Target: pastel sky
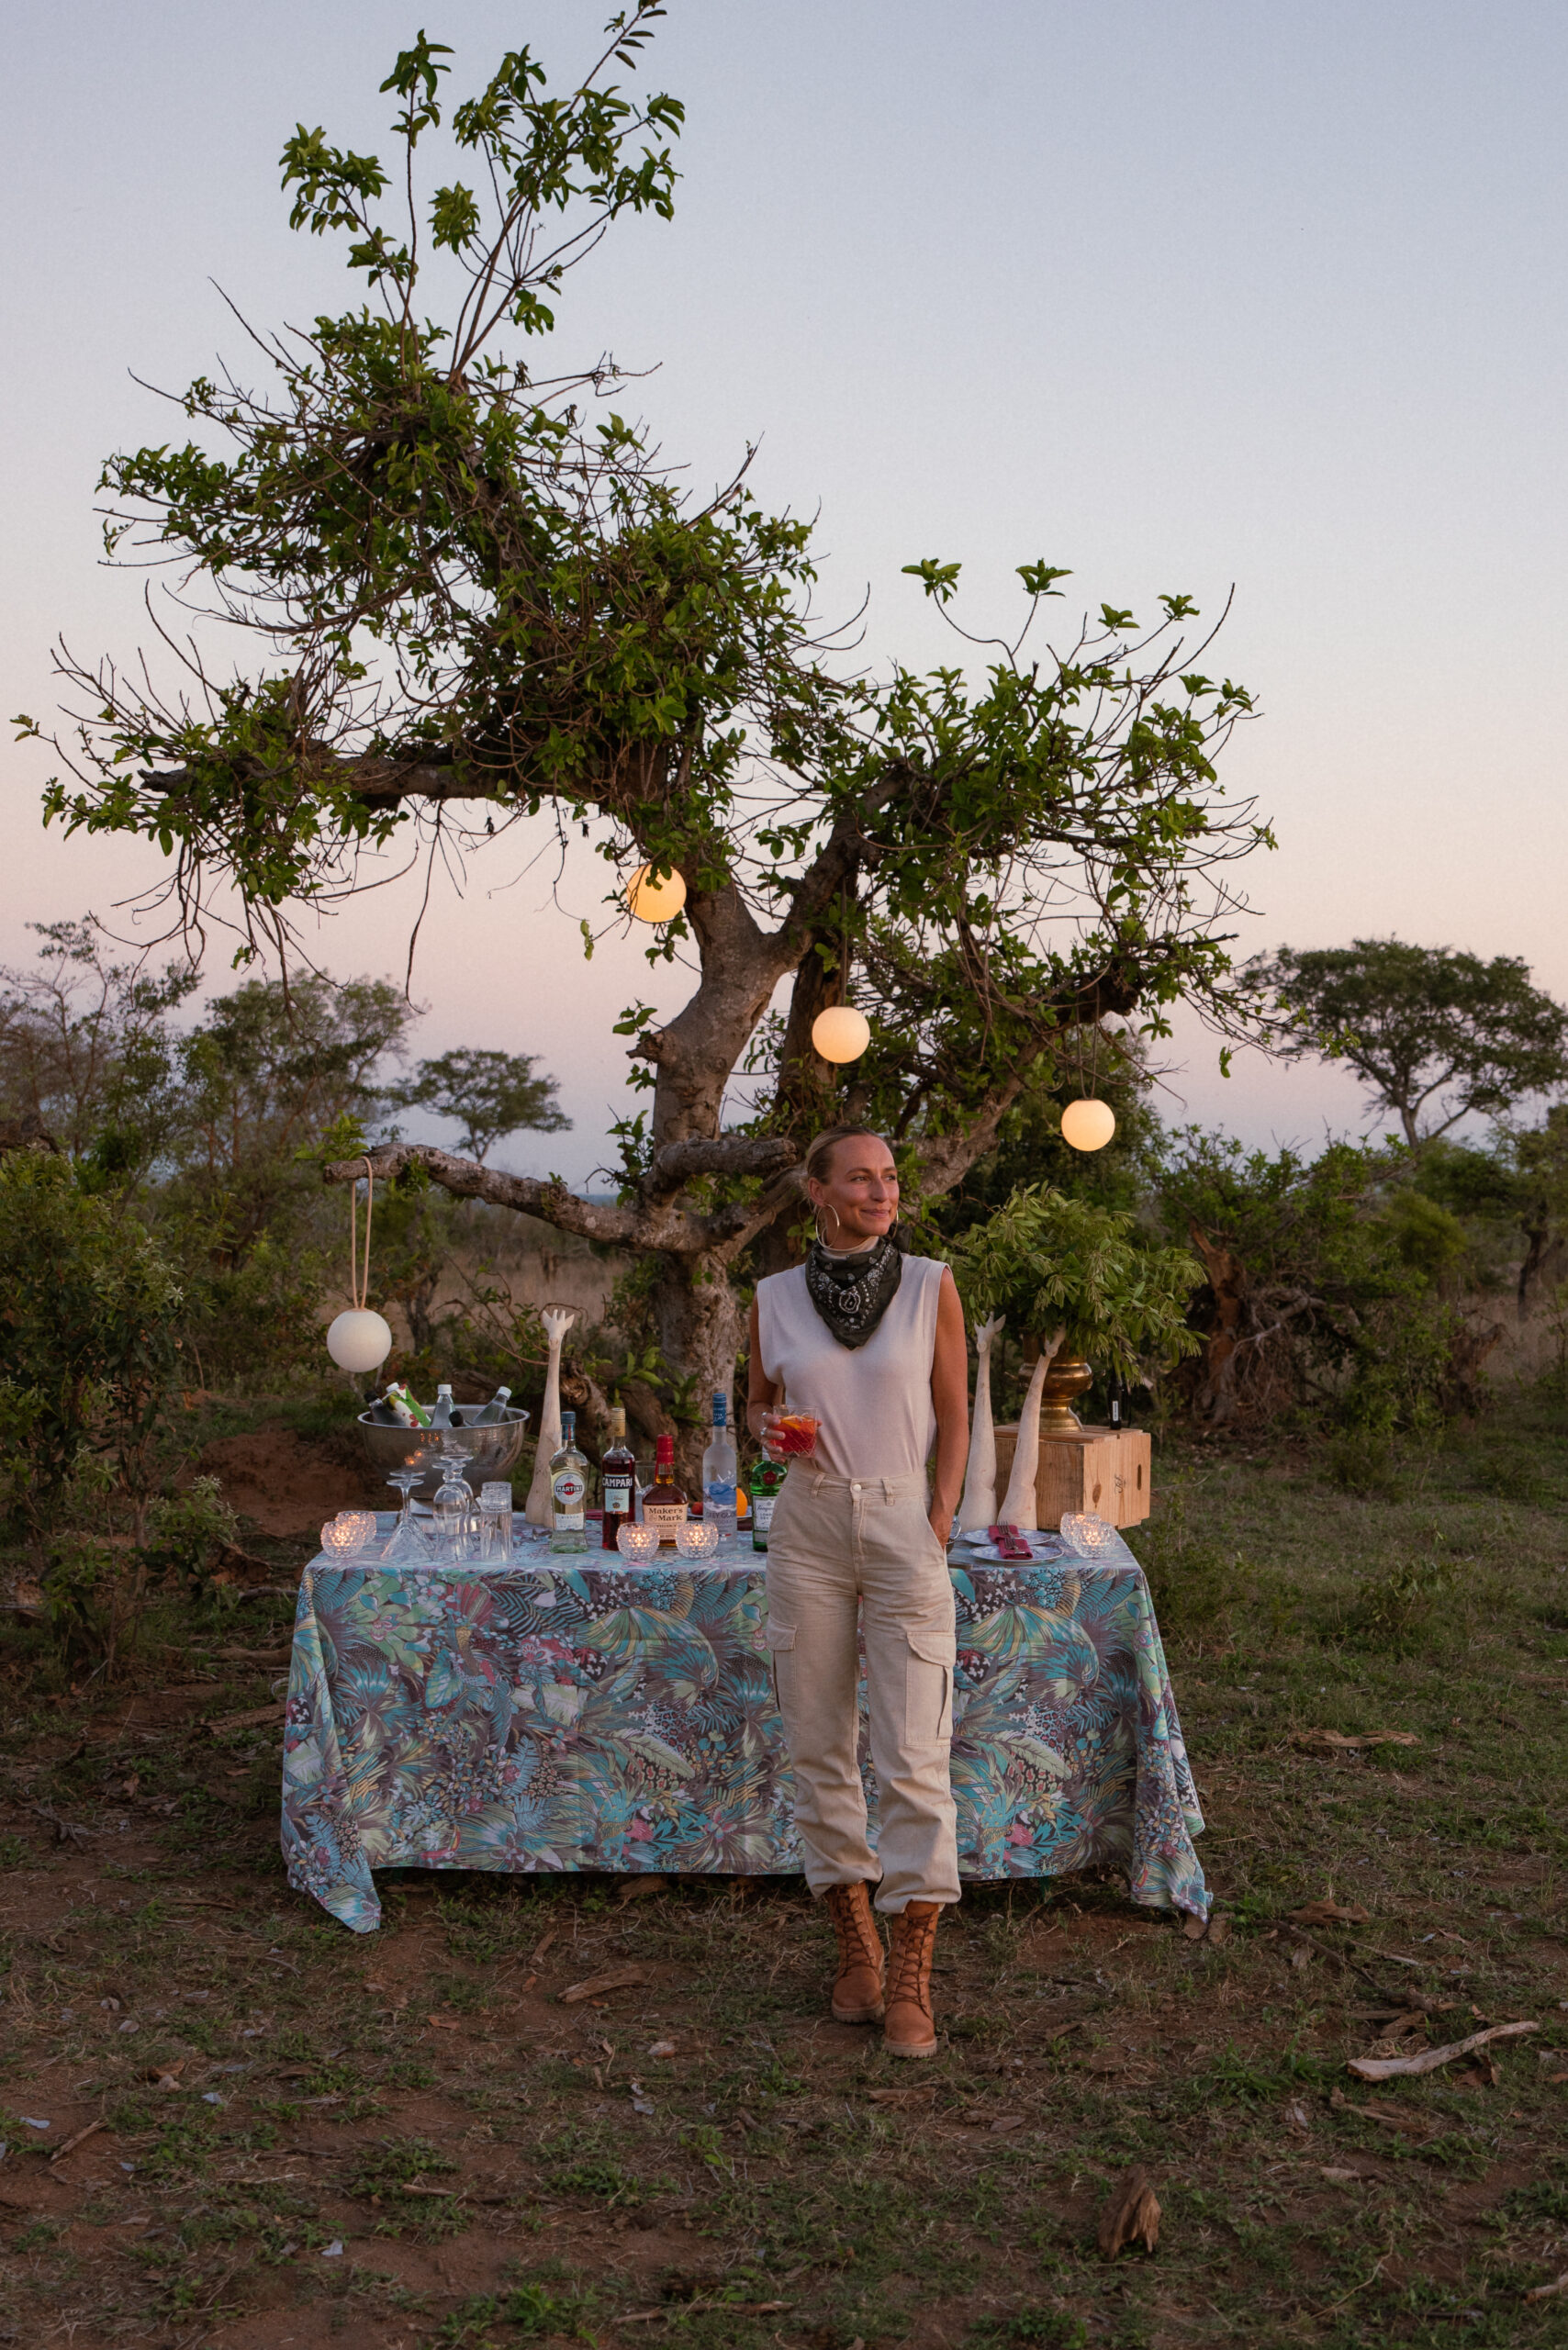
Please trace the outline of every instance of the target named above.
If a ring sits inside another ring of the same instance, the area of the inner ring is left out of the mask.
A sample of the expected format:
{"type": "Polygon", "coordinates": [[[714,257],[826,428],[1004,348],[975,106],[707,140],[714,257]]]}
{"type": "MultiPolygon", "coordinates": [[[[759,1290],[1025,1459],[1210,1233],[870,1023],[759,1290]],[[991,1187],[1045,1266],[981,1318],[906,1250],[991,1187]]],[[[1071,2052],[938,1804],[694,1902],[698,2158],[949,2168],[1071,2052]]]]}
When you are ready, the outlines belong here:
{"type": "MultiPolygon", "coordinates": [[[[1185,588],[1211,613],[1236,589],[1221,655],[1266,712],[1226,754],[1226,785],[1272,812],[1282,846],[1254,864],[1242,950],[1385,934],[1526,956],[1541,983],[1568,997],[1564,875],[1564,274],[1568,17],[1559,0],[1383,1],[1033,0],[673,0],[650,75],[688,103],[676,221],[619,230],[561,306],[560,352],[657,367],[640,397],[666,447],[706,487],[756,440],[762,496],[821,516],[824,602],[846,611],[869,589],[868,655],[937,660],[948,650],[902,565],[926,554],[963,560],[975,625],[1006,618],[1014,564],[1041,557],[1073,568],[1073,591],[1147,610],[1159,590],[1185,588]]],[[[459,89],[527,39],[564,84],[592,51],[599,4],[321,0],[6,1],[4,279],[0,709],[49,710],[50,639],[127,660],[147,635],[139,580],[99,568],[93,483],[107,451],[172,435],[181,421],[133,379],[174,389],[244,341],[213,282],[263,327],[347,300],[332,248],[288,233],[276,157],[297,119],[385,151],[389,103],[375,87],[419,22],[455,47],[459,89]]],[[[557,911],[513,838],[432,904],[415,975],[421,1052],[464,1042],[533,1051],[559,1076],[574,1134],[513,1141],[509,1164],[587,1178],[625,1094],[614,1013],[639,991],[673,1009],[680,975],[650,983],[633,941],[580,962],[575,919],[598,914],[603,866],[569,867],[557,911]]],[[[4,748],[0,959],[30,953],[25,923],[111,907],[158,874],[152,852],[45,835],[36,811],[48,764],[34,746],[4,748]]],[[[1268,1143],[1363,1126],[1360,1089],[1343,1073],[1242,1060],[1222,1082],[1212,1041],[1184,1024],[1164,1109],[1268,1143]]],[[[400,975],[412,904],[408,890],[379,892],[320,933],[328,968],[400,975]]]]}

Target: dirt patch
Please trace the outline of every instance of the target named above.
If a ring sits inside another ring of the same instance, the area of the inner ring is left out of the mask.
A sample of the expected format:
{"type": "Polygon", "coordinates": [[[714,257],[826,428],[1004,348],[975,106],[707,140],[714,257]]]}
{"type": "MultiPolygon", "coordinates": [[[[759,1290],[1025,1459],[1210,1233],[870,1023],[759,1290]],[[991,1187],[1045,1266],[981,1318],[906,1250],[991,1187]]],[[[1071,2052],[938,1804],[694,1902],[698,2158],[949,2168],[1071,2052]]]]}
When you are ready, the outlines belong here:
{"type": "Polygon", "coordinates": [[[198,1462],[199,1472],[218,1477],[228,1502],[264,1535],[285,1539],[308,1535],[340,1510],[355,1506],[386,1507],[392,1497],[351,1439],[312,1438],[282,1426],[218,1439],[207,1447],[198,1462]]]}

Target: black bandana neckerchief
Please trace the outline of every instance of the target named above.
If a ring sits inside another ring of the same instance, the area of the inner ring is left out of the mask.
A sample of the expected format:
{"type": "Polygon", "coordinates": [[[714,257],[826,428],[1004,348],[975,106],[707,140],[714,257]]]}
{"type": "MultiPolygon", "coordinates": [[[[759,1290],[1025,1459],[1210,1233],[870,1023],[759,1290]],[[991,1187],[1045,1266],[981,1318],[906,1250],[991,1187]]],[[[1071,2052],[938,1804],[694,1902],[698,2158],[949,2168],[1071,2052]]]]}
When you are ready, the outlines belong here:
{"type": "Polygon", "coordinates": [[[869,1251],[834,1259],[816,1242],[810,1248],[805,1261],[806,1286],[814,1307],[839,1344],[852,1350],[864,1346],[875,1333],[901,1282],[903,1259],[891,1236],[883,1236],[869,1251]]]}

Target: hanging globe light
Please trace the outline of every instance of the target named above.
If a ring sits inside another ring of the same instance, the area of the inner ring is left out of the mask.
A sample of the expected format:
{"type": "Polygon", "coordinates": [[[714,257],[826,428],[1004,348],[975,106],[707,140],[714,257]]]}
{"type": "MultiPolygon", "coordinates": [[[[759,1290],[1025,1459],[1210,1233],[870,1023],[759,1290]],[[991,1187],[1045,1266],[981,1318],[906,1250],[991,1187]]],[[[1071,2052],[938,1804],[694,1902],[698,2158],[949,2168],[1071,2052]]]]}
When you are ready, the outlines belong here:
{"type": "Polygon", "coordinates": [[[393,1343],[390,1326],[379,1313],[362,1308],[342,1312],[331,1323],[326,1334],[327,1349],[334,1363],[354,1374],[374,1371],[386,1359],[393,1343]]]}
{"type": "Polygon", "coordinates": [[[858,1058],[866,1050],[870,1040],[869,1024],[861,1013],[850,1006],[839,1005],[828,1008],[817,1015],[811,1031],[812,1046],[821,1057],[831,1063],[845,1064],[858,1058]]]}
{"type": "Polygon", "coordinates": [[[683,876],[676,868],[656,877],[651,866],[645,863],[636,869],[626,886],[625,896],[630,912],[635,919],[653,923],[666,922],[679,913],[686,901],[687,886],[683,876]]]}
{"type": "Polygon", "coordinates": [[[1103,1101],[1092,1098],[1081,1098],[1069,1103],[1062,1112],[1060,1125],[1062,1138],[1070,1147],[1086,1154],[1105,1147],[1114,1134],[1116,1122],[1111,1107],[1103,1101]]]}

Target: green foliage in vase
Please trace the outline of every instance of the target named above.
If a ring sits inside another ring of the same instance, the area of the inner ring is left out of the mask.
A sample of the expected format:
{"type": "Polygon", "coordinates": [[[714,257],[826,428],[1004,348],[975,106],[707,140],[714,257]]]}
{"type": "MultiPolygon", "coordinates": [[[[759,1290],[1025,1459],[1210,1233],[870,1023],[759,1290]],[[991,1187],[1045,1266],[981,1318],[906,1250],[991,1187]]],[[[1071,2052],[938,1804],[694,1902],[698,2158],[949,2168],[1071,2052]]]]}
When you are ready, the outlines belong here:
{"type": "Polygon", "coordinates": [[[1203,1267],[1183,1249],[1147,1245],[1132,1216],[1039,1185],[1019,1187],[992,1216],[958,1238],[951,1251],[952,1270],[972,1319],[1005,1313],[1011,1328],[1047,1337],[1060,1327],[1067,1354],[1085,1356],[1129,1382],[1197,1350],[1198,1340],[1185,1324],[1188,1301],[1203,1281],[1203,1267]]]}

